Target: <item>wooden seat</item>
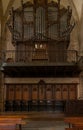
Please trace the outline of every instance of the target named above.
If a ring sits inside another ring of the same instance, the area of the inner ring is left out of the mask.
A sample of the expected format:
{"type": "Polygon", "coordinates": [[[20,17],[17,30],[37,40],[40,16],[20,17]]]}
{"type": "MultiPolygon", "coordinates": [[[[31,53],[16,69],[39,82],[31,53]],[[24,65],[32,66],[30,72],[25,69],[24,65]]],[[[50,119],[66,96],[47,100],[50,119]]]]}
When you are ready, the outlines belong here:
{"type": "Polygon", "coordinates": [[[65,130],[75,130],[75,128],[65,128],[65,130]]]}
{"type": "Polygon", "coordinates": [[[22,119],[26,117],[27,116],[15,115],[7,115],[9,116],[5,115],[0,115],[0,130],[16,130],[17,125],[18,127],[18,129],[21,130],[21,125],[23,125],[27,123],[22,119]]]}
{"type": "Polygon", "coordinates": [[[83,117],[65,117],[64,121],[68,123],[72,123],[71,124],[78,122],[76,123],[80,122],[83,122],[83,117]]]}
{"type": "Polygon", "coordinates": [[[72,125],[72,129],[70,128],[65,128],[65,130],[83,130],[83,117],[65,117],[64,121],[67,123],[71,124],[72,125]]]}
{"type": "Polygon", "coordinates": [[[15,130],[16,129],[16,125],[13,121],[13,123],[7,123],[5,122],[1,123],[0,121],[0,130],[15,130]]]}

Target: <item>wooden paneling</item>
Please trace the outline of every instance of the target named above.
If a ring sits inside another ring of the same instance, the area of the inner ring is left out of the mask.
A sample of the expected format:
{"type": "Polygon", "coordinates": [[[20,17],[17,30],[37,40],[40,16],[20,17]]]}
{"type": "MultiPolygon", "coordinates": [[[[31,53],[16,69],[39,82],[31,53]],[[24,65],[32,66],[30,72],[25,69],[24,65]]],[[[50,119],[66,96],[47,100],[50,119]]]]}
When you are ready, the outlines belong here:
{"type": "Polygon", "coordinates": [[[47,85],[46,88],[46,98],[47,100],[51,100],[52,98],[52,91],[53,93],[51,85],[47,85]]]}
{"type": "Polygon", "coordinates": [[[39,100],[44,100],[45,96],[45,85],[41,84],[40,86],[39,84],[39,91],[38,96],[39,94],[38,98],[39,96],[39,100]]]}
{"type": "Polygon", "coordinates": [[[38,85],[32,85],[32,93],[31,91],[32,95],[32,100],[37,100],[38,98],[38,85]]]}
{"type": "Polygon", "coordinates": [[[75,99],[76,100],[68,100],[66,103],[66,111],[65,111],[67,116],[73,116],[71,117],[76,116],[83,116],[83,100],[79,100],[75,99]]]}
{"type": "Polygon", "coordinates": [[[62,98],[63,100],[67,100],[68,98],[68,86],[67,85],[63,85],[62,88],[62,98]]]}
{"type": "Polygon", "coordinates": [[[27,100],[27,101],[32,99],[33,100],[45,100],[43,99],[50,100],[52,99],[57,100],[73,100],[77,98],[77,85],[75,84],[52,84],[54,85],[50,84],[46,84],[43,83],[39,84],[34,84],[30,85],[32,84],[21,85],[17,84],[19,85],[7,85],[6,90],[6,99],[9,100],[27,100]]]}
{"type": "Polygon", "coordinates": [[[6,94],[7,100],[14,100],[14,96],[15,92],[14,89],[14,85],[7,85],[7,89],[6,87],[7,93],[6,94]]]}
{"type": "Polygon", "coordinates": [[[30,90],[29,85],[23,85],[22,88],[22,100],[30,100],[30,95],[29,97],[30,90]]]}
{"type": "MultiPolygon", "coordinates": [[[[63,102],[67,103],[66,102],[71,100],[76,101],[77,95],[77,84],[46,84],[44,81],[40,80],[41,81],[37,84],[15,84],[7,85],[6,88],[6,96],[5,107],[5,111],[23,111],[34,111],[43,110],[47,111],[51,110],[55,111],[54,106],[56,106],[56,109],[62,111],[64,110],[64,106],[63,102]],[[47,108],[46,110],[46,106],[47,104],[47,108]]],[[[71,113],[76,110],[72,109],[76,106],[75,102],[73,102],[69,104],[68,108],[70,109],[66,110],[71,113]],[[69,108],[74,107],[71,109],[69,108]]],[[[81,111],[83,108],[83,107],[79,107],[81,108],[77,111],[81,111]]],[[[81,104],[81,102],[79,103],[81,104]]],[[[81,106],[83,105],[79,105],[81,106]]]]}
{"type": "Polygon", "coordinates": [[[77,89],[76,85],[72,84],[70,85],[69,86],[69,98],[70,100],[75,99],[76,99],[76,98],[77,93],[76,95],[77,91],[76,87],[77,89]]]}
{"type": "Polygon", "coordinates": [[[62,99],[61,90],[61,85],[56,85],[55,90],[55,99],[57,100],[61,100],[62,99]]]}
{"type": "Polygon", "coordinates": [[[21,100],[22,98],[22,86],[20,85],[16,85],[15,88],[15,100],[21,100]]]}

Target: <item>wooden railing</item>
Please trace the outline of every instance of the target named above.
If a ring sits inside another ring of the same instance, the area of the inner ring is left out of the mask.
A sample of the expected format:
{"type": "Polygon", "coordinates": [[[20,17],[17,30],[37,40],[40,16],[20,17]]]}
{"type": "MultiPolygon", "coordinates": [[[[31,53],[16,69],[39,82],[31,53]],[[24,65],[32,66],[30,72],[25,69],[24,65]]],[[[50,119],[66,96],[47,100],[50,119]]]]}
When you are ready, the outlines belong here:
{"type": "Polygon", "coordinates": [[[66,62],[69,63],[73,62],[71,63],[76,63],[78,60],[78,56],[77,51],[73,50],[67,50],[63,51],[59,50],[61,51],[58,50],[44,51],[37,51],[39,52],[35,51],[32,51],[28,50],[24,51],[8,50],[0,52],[0,60],[3,64],[3,62],[12,63],[19,62],[23,63],[22,62],[24,63],[36,61],[43,61],[53,63],[53,62],[55,63],[59,62],[59,63],[63,62],[62,63],[66,62]]]}

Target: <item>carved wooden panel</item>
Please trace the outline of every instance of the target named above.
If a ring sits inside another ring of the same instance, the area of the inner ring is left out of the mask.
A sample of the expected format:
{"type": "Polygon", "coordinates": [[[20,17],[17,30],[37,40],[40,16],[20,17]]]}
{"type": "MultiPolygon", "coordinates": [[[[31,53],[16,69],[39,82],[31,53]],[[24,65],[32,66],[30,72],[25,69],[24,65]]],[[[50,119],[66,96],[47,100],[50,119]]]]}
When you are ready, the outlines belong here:
{"type": "Polygon", "coordinates": [[[30,100],[30,89],[29,85],[23,85],[22,88],[22,100],[28,100],[26,101],[30,100]]]}
{"type": "Polygon", "coordinates": [[[7,85],[6,88],[6,100],[28,100],[26,101],[33,100],[45,100],[43,99],[49,100],[53,100],[51,99],[58,100],[72,100],[77,99],[77,84],[45,84],[42,80],[40,83],[36,84],[23,84],[19,85],[21,84],[7,85]]]}
{"type": "Polygon", "coordinates": [[[15,88],[15,100],[22,100],[22,85],[16,85],[15,88]]]}
{"type": "Polygon", "coordinates": [[[51,85],[47,85],[46,88],[46,98],[47,100],[51,100],[52,98],[52,91],[53,93],[51,85]]]}
{"type": "Polygon", "coordinates": [[[68,98],[68,86],[66,85],[62,85],[62,98],[63,100],[67,100],[68,98]]]}
{"type": "Polygon", "coordinates": [[[77,85],[73,84],[69,85],[69,99],[71,100],[76,99],[77,95],[77,85]]]}
{"type": "Polygon", "coordinates": [[[55,100],[61,100],[62,99],[61,90],[61,85],[56,85],[54,93],[55,93],[55,100]]]}
{"type": "Polygon", "coordinates": [[[39,91],[38,96],[39,94],[39,100],[44,100],[45,98],[45,85],[41,84],[43,85],[39,85],[39,91]]]}
{"type": "Polygon", "coordinates": [[[38,85],[32,85],[32,100],[38,100],[38,85]]]}
{"type": "Polygon", "coordinates": [[[12,85],[7,85],[6,90],[6,99],[9,100],[14,100],[15,91],[14,88],[16,86],[12,85]]]}

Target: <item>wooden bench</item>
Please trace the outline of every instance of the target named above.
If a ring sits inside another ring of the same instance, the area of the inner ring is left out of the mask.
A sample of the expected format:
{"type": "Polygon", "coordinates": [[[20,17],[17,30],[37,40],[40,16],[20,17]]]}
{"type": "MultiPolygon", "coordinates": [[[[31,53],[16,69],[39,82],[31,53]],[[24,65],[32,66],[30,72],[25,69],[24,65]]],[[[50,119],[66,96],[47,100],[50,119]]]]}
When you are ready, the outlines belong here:
{"type": "Polygon", "coordinates": [[[16,130],[16,124],[12,123],[0,123],[0,130],[16,130]]]}
{"type": "Polygon", "coordinates": [[[74,130],[74,128],[65,128],[65,130],[74,130]]]}
{"type": "Polygon", "coordinates": [[[82,122],[83,124],[83,117],[67,117],[63,120],[67,123],[68,123],[72,124],[82,122]]]}
{"type": "Polygon", "coordinates": [[[21,126],[26,124],[26,123],[23,119],[27,117],[25,116],[23,116],[19,115],[21,116],[17,115],[12,115],[14,116],[10,115],[6,116],[8,115],[0,115],[0,130],[16,130],[18,125],[18,130],[21,130],[22,129],[21,126]]]}
{"type": "MultiPolygon", "coordinates": [[[[65,117],[64,121],[67,123],[70,123],[68,124],[72,125],[72,130],[83,130],[83,117],[65,117]]],[[[71,130],[71,128],[69,128],[68,129],[69,130],[71,130]]],[[[66,129],[64,130],[68,130],[67,129],[66,127],[66,129]]]]}
{"type": "Polygon", "coordinates": [[[25,119],[29,116],[25,115],[16,115],[10,114],[12,115],[8,114],[8,115],[3,114],[5,115],[1,114],[0,117],[1,119],[1,117],[4,118],[12,118],[10,117],[15,118],[19,118],[23,119],[23,118],[25,119]]]}

